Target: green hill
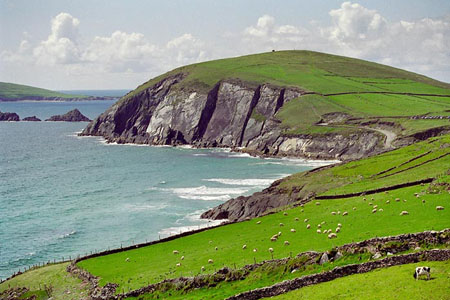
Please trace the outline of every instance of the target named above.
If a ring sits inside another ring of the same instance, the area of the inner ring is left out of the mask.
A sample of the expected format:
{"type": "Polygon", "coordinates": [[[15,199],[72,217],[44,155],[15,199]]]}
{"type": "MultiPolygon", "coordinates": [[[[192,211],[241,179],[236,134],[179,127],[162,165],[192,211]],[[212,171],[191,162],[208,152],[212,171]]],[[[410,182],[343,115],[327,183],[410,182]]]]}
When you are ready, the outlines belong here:
{"type": "Polygon", "coordinates": [[[57,100],[80,99],[87,98],[86,96],[80,95],[74,95],[62,93],[40,88],[24,85],[16,84],[12,83],[0,82],[0,101],[8,101],[31,100],[57,100]]]}

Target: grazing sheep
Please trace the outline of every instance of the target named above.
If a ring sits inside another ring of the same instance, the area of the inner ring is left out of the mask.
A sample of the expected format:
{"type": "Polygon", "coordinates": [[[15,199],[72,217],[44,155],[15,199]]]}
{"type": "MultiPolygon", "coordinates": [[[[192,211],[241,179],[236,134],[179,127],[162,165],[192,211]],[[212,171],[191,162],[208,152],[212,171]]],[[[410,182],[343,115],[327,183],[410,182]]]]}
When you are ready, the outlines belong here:
{"type": "Polygon", "coordinates": [[[377,209],[375,207],[372,211],[372,213],[376,213],[377,211],[377,209]]]}
{"type": "Polygon", "coordinates": [[[128,262],[131,260],[128,258],[127,257],[125,261],[128,262]]]}
{"type": "Polygon", "coordinates": [[[340,215],[341,213],[342,212],[338,211],[337,214],[340,215]]]}
{"type": "Polygon", "coordinates": [[[208,263],[211,264],[215,263],[214,262],[212,259],[208,259],[208,263]]]}
{"type": "Polygon", "coordinates": [[[398,198],[395,199],[396,202],[400,202],[400,199],[398,198]]]}
{"type": "Polygon", "coordinates": [[[177,267],[181,267],[181,263],[177,263],[176,266],[177,267]]]}
{"type": "Polygon", "coordinates": [[[280,223],[279,226],[282,227],[285,225],[282,223],[280,223]]]}
{"type": "Polygon", "coordinates": [[[310,224],[307,224],[306,228],[309,229],[311,228],[310,224]]]}
{"type": "Polygon", "coordinates": [[[253,252],[257,252],[257,248],[255,248],[254,247],[253,252]]]}
{"type": "Polygon", "coordinates": [[[315,202],[316,205],[320,205],[320,202],[315,202]]]}
{"type": "Polygon", "coordinates": [[[183,260],[184,260],[185,257],[183,256],[182,255],[180,259],[183,260]]]}
{"type": "Polygon", "coordinates": [[[332,231],[332,229],[328,229],[327,233],[331,233],[332,231]]]}
{"type": "Polygon", "coordinates": [[[297,231],[294,229],[289,230],[293,233],[295,233],[297,231]]]}
{"type": "Polygon", "coordinates": [[[409,212],[407,211],[403,211],[399,214],[402,216],[403,215],[409,215],[409,212]]]}
{"type": "Polygon", "coordinates": [[[218,247],[215,247],[216,252],[218,249],[218,247]]]}
{"type": "Polygon", "coordinates": [[[345,216],[349,215],[348,214],[347,210],[346,212],[345,210],[342,215],[345,216]]]}
{"type": "Polygon", "coordinates": [[[403,202],[407,202],[406,198],[405,200],[404,198],[403,202]]]}
{"type": "Polygon", "coordinates": [[[381,208],[377,211],[381,212],[385,211],[381,208]]]}
{"type": "Polygon", "coordinates": [[[332,211],[334,212],[331,212],[332,215],[336,215],[336,212],[332,211]]]}
{"type": "Polygon", "coordinates": [[[374,201],[375,200],[372,196],[371,200],[374,201]]]}
{"type": "Polygon", "coordinates": [[[286,246],[290,245],[289,241],[284,241],[284,245],[286,246]]]}
{"type": "Polygon", "coordinates": [[[367,200],[364,196],[363,200],[366,201],[367,200]]]}
{"type": "Polygon", "coordinates": [[[371,202],[369,202],[369,206],[372,206],[374,204],[371,202]]]}
{"type": "Polygon", "coordinates": [[[273,241],[271,242],[277,241],[278,237],[278,235],[276,234],[272,236],[270,240],[273,241]]]}
{"type": "Polygon", "coordinates": [[[269,248],[268,250],[271,254],[272,252],[273,254],[274,250],[273,248],[269,248]]]}
{"type": "Polygon", "coordinates": [[[299,218],[297,217],[296,216],[295,221],[299,221],[299,218]]]}
{"type": "Polygon", "coordinates": [[[302,204],[300,204],[300,207],[304,207],[304,205],[302,204]]]}
{"type": "Polygon", "coordinates": [[[242,247],[243,250],[247,248],[247,245],[245,243],[242,247]]]}
{"type": "Polygon", "coordinates": [[[316,232],[320,234],[321,232],[320,228],[319,230],[318,228],[316,232]]]}
{"type": "Polygon", "coordinates": [[[385,191],[385,194],[389,194],[389,192],[387,191],[385,191]]]}
{"type": "Polygon", "coordinates": [[[356,207],[353,207],[353,210],[356,210],[356,207]]]}
{"type": "Polygon", "coordinates": [[[390,200],[388,200],[387,199],[386,204],[389,204],[390,202],[390,200]]]}
{"type": "Polygon", "coordinates": [[[278,232],[277,236],[279,236],[277,237],[281,236],[282,232],[278,232]]]}
{"type": "Polygon", "coordinates": [[[337,233],[341,232],[340,231],[340,227],[337,227],[335,231],[337,233]]]}
{"type": "Polygon", "coordinates": [[[284,212],[283,215],[286,216],[289,214],[286,212],[284,212]]]}
{"type": "Polygon", "coordinates": [[[337,238],[337,235],[334,233],[330,233],[328,236],[329,239],[337,238]]]}
{"type": "Polygon", "coordinates": [[[321,228],[321,224],[318,224],[317,227],[320,228],[321,228]]]}
{"type": "Polygon", "coordinates": [[[304,219],[305,224],[307,222],[308,222],[309,219],[305,218],[307,219],[304,219]]]}
{"type": "Polygon", "coordinates": [[[261,221],[257,221],[256,224],[261,224],[261,221]]]}
{"type": "Polygon", "coordinates": [[[378,208],[378,205],[374,205],[373,207],[374,209],[378,208]]]}
{"type": "Polygon", "coordinates": [[[339,222],[337,226],[339,227],[342,227],[342,224],[340,223],[339,222]]]}
{"type": "Polygon", "coordinates": [[[324,229],[323,234],[327,234],[328,232],[329,231],[325,230],[324,229]]]}
{"type": "Polygon", "coordinates": [[[210,244],[214,241],[210,240],[209,243],[210,244]]]}
{"type": "Polygon", "coordinates": [[[327,222],[323,221],[322,220],[321,225],[323,225],[327,222]]]}
{"type": "Polygon", "coordinates": [[[173,254],[176,254],[174,255],[179,254],[179,251],[175,250],[173,250],[173,254]]]}
{"type": "Polygon", "coordinates": [[[301,212],[304,212],[304,209],[301,209],[301,212]]]}
{"type": "Polygon", "coordinates": [[[415,196],[418,198],[420,198],[420,195],[415,196]]]}
{"type": "Polygon", "coordinates": [[[422,203],[426,203],[425,199],[422,199],[422,203]]]}
{"type": "Polygon", "coordinates": [[[442,206],[436,206],[436,210],[444,210],[444,207],[442,206]]]}
{"type": "Polygon", "coordinates": [[[202,273],[203,272],[205,271],[205,267],[203,265],[201,268],[202,273]]]}

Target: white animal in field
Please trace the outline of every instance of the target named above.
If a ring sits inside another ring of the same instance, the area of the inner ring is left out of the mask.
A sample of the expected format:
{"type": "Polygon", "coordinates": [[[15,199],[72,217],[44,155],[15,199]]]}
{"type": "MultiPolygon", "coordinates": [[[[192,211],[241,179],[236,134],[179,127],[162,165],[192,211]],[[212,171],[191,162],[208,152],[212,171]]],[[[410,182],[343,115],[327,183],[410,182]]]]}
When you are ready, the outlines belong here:
{"type": "Polygon", "coordinates": [[[416,280],[418,280],[420,276],[427,276],[427,280],[431,279],[430,278],[431,268],[429,267],[424,266],[422,267],[418,267],[416,268],[414,273],[413,276],[416,280]]]}

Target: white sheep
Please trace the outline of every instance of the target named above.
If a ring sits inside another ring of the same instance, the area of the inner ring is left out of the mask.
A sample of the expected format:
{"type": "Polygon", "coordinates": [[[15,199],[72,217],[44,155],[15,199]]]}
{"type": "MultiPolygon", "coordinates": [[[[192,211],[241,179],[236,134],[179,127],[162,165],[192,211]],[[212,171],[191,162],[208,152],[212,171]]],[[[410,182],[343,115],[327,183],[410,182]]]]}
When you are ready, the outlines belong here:
{"type": "Polygon", "coordinates": [[[374,209],[378,208],[378,205],[374,205],[373,207],[374,209]]]}
{"type": "Polygon", "coordinates": [[[404,198],[403,202],[407,202],[406,198],[405,200],[404,198]]]}
{"type": "Polygon", "coordinates": [[[208,259],[208,263],[211,264],[215,263],[214,262],[212,259],[208,259]]]}
{"type": "Polygon", "coordinates": [[[181,267],[181,263],[177,263],[176,266],[177,267],[181,267]]]}
{"type": "Polygon", "coordinates": [[[273,248],[269,248],[268,250],[271,254],[272,252],[273,254],[274,250],[273,248]]]}
{"type": "Polygon", "coordinates": [[[185,257],[183,256],[182,255],[180,259],[183,260],[184,260],[185,257]]]}
{"type": "Polygon", "coordinates": [[[279,236],[277,237],[281,236],[282,232],[280,232],[282,231],[278,232],[277,236],[279,236]]]}
{"type": "Polygon", "coordinates": [[[284,245],[286,246],[290,245],[289,241],[284,241],[284,245]]]}
{"type": "Polygon", "coordinates": [[[320,228],[319,230],[318,228],[316,232],[320,234],[321,232],[320,228]]]}
{"type": "Polygon", "coordinates": [[[407,211],[403,211],[399,214],[402,216],[405,215],[409,215],[409,212],[407,211]]]}
{"type": "Polygon", "coordinates": [[[292,229],[289,230],[293,233],[297,232],[296,231],[296,230],[292,228],[292,229]]]}
{"type": "Polygon", "coordinates": [[[320,202],[315,202],[316,205],[320,205],[320,202]]]}
{"type": "Polygon", "coordinates": [[[205,271],[205,267],[203,265],[201,268],[202,273],[203,272],[205,271]]]}
{"type": "Polygon", "coordinates": [[[317,227],[320,228],[321,228],[321,224],[318,224],[317,227]]]}
{"type": "Polygon", "coordinates": [[[331,213],[332,215],[336,215],[336,212],[332,211],[331,213]]]}
{"type": "Polygon", "coordinates": [[[366,201],[367,200],[364,196],[363,200],[366,201]]]}
{"type": "Polygon", "coordinates": [[[296,216],[295,221],[299,221],[299,218],[297,217],[296,216]]]}
{"type": "Polygon", "coordinates": [[[375,207],[372,211],[372,213],[376,213],[377,211],[377,209],[375,207]]]}
{"type": "Polygon", "coordinates": [[[283,215],[286,216],[289,214],[286,212],[284,212],[283,215]]]}
{"type": "Polygon", "coordinates": [[[309,219],[305,218],[307,219],[304,219],[305,224],[307,222],[308,222],[309,219]]]}
{"type": "Polygon", "coordinates": [[[386,204],[389,204],[390,202],[390,200],[388,200],[387,199],[386,204]]]}
{"type": "Polygon", "coordinates": [[[369,206],[372,206],[374,204],[371,202],[369,202],[369,206]]]}
{"type": "Polygon", "coordinates": [[[337,238],[337,235],[335,233],[331,233],[329,234],[328,235],[329,240],[330,239],[337,238]]]}
{"type": "Polygon", "coordinates": [[[337,227],[335,231],[337,233],[341,232],[340,231],[340,227],[337,227]]]}
{"type": "Polygon", "coordinates": [[[254,247],[253,252],[257,252],[258,251],[256,247],[255,249],[254,247]]]}
{"type": "Polygon", "coordinates": [[[377,211],[382,212],[384,211],[383,208],[381,208],[377,211]]]}
{"type": "Polygon", "coordinates": [[[131,260],[128,258],[127,257],[125,261],[128,262],[131,260]]]}
{"type": "Polygon", "coordinates": [[[311,228],[310,224],[307,224],[306,228],[309,229],[311,228]]]}
{"type": "Polygon", "coordinates": [[[444,207],[442,206],[436,206],[436,210],[444,210],[444,207]]]}
{"type": "Polygon", "coordinates": [[[261,224],[261,221],[257,221],[256,224],[261,224]]]}
{"type": "Polygon", "coordinates": [[[353,207],[353,210],[356,210],[356,207],[353,207]]]}
{"type": "Polygon", "coordinates": [[[323,225],[327,222],[323,221],[322,220],[321,225],[323,225]]]}
{"type": "Polygon", "coordinates": [[[338,211],[337,214],[340,215],[341,213],[342,212],[338,211]]]}
{"type": "Polygon", "coordinates": [[[176,254],[174,255],[179,254],[179,251],[175,250],[173,250],[173,254],[176,254]]]}
{"type": "Polygon", "coordinates": [[[247,245],[245,243],[242,247],[243,250],[247,248],[247,245]]]}
{"type": "Polygon", "coordinates": [[[216,252],[218,249],[218,247],[215,247],[216,252]]]}
{"type": "Polygon", "coordinates": [[[304,212],[304,209],[301,209],[301,212],[304,212]]]}
{"type": "Polygon", "coordinates": [[[277,241],[278,237],[278,235],[276,234],[272,236],[270,240],[273,242],[277,241]]]}
{"type": "Polygon", "coordinates": [[[395,199],[396,202],[400,202],[400,199],[398,198],[395,199]]]}
{"type": "Polygon", "coordinates": [[[342,227],[342,224],[340,223],[337,224],[338,227],[342,227]]]}
{"type": "Polygon", "coordinates": [[[349,215],[348,214],[347,210],[346,212],[345,210],[342,215],[345,216],[349,215]]]}
{"type": "Polygon", "coordinates": [[[285,225],[282,223],[280,223],[279,226],[282,227],[285,225]]]}

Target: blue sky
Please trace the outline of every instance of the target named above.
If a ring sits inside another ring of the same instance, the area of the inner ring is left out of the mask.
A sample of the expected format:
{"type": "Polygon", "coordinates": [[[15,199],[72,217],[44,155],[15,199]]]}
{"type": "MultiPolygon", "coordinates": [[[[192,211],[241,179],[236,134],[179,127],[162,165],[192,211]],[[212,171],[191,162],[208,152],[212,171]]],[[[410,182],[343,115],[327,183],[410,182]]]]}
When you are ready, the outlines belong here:
{"type": "Polygon", "coordinates": [[[91,89],[132,88],[154,76],[184,64],[212,59],[280,49],[308,49],[350,56],[384,63],[424,74],[450,83],[450,1],[437,0],[355,1],[350,2],[329,0],[299,1],[230,0],[226,1],[200,0],[141,1],[87,0],[72,1],[62,0],[0,0],[0,81],[14,82],[54,89],[91,89]]]}

